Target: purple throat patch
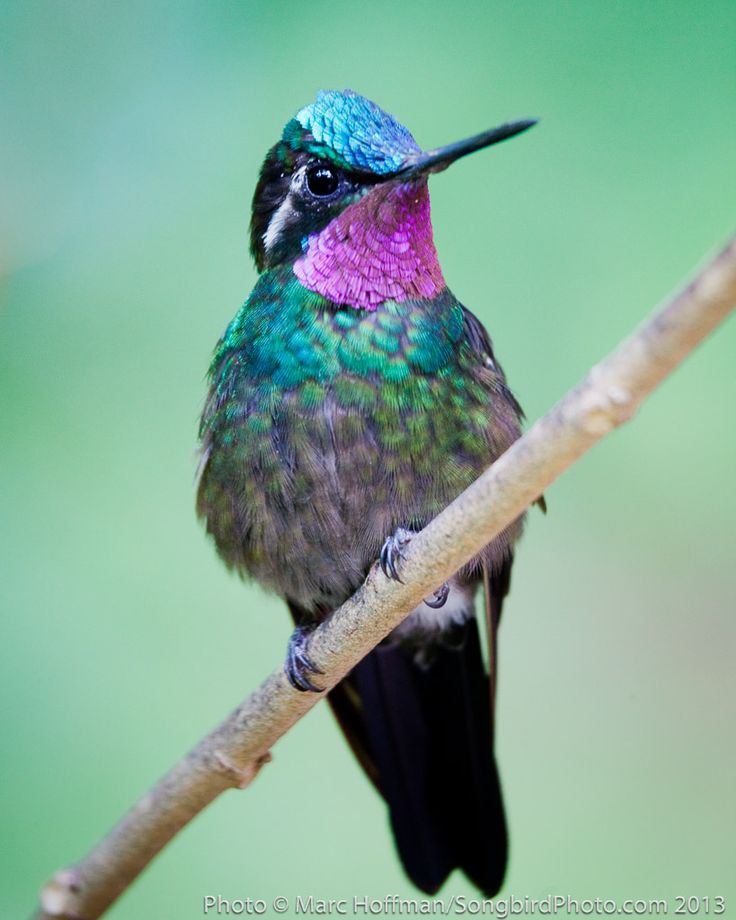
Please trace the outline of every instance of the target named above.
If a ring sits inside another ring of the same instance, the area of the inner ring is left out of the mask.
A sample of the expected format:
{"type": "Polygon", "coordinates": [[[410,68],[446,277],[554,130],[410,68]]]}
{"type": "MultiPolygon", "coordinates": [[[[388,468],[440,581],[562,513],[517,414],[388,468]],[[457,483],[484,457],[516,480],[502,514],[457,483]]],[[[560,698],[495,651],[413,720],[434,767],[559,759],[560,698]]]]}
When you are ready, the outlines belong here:
{"type": "Polygon", "coordinates": [[[294,263],[294,273],[301,284],[338,304],[373,311],[386,300],[402,301],[418,298],[433,298],[446,288],[434,245],[430,215],[429,191],[425,180],[406,183],[389,182],[377,186],[342,212],[320,232],[308,237],[306,253],[294,263]]]}

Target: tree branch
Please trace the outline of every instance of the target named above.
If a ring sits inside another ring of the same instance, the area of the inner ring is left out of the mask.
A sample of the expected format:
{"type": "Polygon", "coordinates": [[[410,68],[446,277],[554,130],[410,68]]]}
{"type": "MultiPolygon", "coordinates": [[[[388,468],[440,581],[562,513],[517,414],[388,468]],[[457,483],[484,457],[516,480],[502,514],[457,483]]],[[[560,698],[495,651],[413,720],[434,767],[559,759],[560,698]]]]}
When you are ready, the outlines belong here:
{"type": "MultiPolygon", "coordinates": [[[[736,306],[736,239],[698,272],[695,278],[599,364],[460,496],[409,543],[402,569],[403,583],[387,580],[375,565],[362,587],[316,630],[311,639],[310,656],[324,671],[323,685],[329,690],[418,604],[478,552],[599,439],[632,416],[641,402],[736,306]]],[[[248,786],[270,758],[269,748],[324,696],[293,691],[280,665],[256,690],[163,777],[80,863],[58,872],[43,888],[36,920],[93,920],[100,917],[174,835],[226,788],[248,786]]]]}

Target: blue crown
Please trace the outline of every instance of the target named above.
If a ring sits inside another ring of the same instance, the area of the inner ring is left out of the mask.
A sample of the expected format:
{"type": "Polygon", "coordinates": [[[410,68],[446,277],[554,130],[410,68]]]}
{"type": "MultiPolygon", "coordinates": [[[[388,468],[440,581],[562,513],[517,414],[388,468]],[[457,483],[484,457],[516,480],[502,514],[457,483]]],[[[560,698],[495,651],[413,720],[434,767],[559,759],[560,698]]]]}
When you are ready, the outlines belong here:
{"type": "MultiPolygon", "coordinates": [[[[319,91],[314,102],[301,109],[295,116],[296,122],[313,137],[317,145],[325,148],[348,168],[372,172],[380,175],[392,173],[399,169],[410,155],[417,153],[420,149],[409,131],[395,119],[370,100],[350,90],[340,91],[319,91]]],[[[286,139],[292,121],[285,131],[284,139],[286,139]]]]}

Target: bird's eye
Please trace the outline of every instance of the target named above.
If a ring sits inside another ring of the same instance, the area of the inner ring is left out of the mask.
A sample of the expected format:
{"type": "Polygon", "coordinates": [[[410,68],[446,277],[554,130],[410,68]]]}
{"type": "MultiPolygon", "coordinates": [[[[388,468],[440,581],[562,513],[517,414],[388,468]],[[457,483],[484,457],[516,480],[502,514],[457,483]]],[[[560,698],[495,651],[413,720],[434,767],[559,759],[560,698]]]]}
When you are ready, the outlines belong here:
{"type": "Polygon", "coordinates": [[[307,171],[306,178],[307,187],[310,193],[316,197],[327,197],[333,194],[337,190],[339,183],[339,177],[337,172],[331,167],[327,165],[322,164],[313,166],[307,171]]]}

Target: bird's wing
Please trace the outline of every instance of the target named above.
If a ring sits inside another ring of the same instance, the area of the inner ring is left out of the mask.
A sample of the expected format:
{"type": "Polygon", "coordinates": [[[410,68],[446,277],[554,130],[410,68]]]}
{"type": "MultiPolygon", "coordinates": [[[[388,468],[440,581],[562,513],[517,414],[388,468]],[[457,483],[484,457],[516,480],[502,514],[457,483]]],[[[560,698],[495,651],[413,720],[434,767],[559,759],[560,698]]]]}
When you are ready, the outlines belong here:
{"type": "MultiPolygon", "coordinates": [[[[494,354],[492,341],[489,334],[481,322],[473,313],[463,306],[463,314],[467,340],[472,348],[477,352],[481,361],[497,373],[500,385],[504,396],[513,408],[519,420],[522,421],[525,417],[522,407],[507,384],[504,371],[494,354]]],[[[544,495],[540,495],[534,503],[544,514],[547,510],[546,501],[544,495]]]]}
{"type": "Polygon", "coordinates": [[[513,554],[509,554],[498,572],[491,573],[487,563],[483,563],[483,590],[489,666],[489,680],[490,708],[492,727],[495,723],[495,701],[497,678],[497,635],[502,609],[503,601],[509,590],[510,586],[511,571],[513,563],[513,554]]]}

